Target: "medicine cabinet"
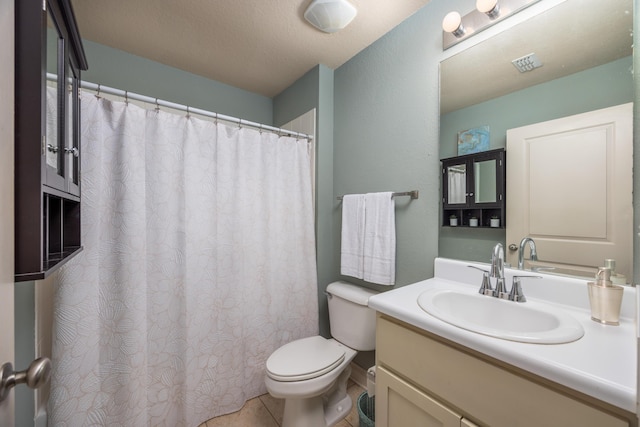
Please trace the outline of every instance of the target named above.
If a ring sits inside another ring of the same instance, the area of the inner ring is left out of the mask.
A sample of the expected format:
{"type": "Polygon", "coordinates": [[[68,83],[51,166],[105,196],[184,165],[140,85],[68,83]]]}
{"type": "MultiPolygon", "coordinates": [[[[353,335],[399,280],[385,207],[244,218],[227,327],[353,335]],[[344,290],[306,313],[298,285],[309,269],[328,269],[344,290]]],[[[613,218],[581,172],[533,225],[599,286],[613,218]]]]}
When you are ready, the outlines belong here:
{"type": "Polygon", "coordinates": [[[15,281],[42,279],[81,250],[80,229],[80,125],[79,92],[80,72],[87,69],[87,63],[70,0],[15,1],[15,243],[15,281]]]}
{"type": "Polygon", "coordinates": [[[506,219],[505,210],[505,173],[506,169],[504,148],[449,158],[441,160],[442,164],[442,226],[482,227],[504,228],[506,219]],[[451,221],[454,217],[456,221],[451,221]]]}

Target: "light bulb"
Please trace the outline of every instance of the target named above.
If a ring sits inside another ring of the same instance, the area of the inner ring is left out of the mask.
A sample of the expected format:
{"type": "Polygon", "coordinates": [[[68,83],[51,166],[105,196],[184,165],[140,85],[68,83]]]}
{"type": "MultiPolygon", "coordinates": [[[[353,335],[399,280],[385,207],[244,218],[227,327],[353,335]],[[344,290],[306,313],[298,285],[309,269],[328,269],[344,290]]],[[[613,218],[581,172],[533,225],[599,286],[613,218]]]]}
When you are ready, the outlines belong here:
{"type": "Polygon", "coordinates": [[[480,12],[486,14],[491,19],[496,19],[499,15],[499,9],[498,0],[476,0],[476,9],[480,12]]]}
{"type": "Polygon", "coordinates": [[[456,11],[452,11],[447,14],[444,18],[442,23],[442,27],[444,31],[452,34],[457,37],[461,37],[465,33],[464,28],[461,24],[462,19],[460,14],[456,11]]]}

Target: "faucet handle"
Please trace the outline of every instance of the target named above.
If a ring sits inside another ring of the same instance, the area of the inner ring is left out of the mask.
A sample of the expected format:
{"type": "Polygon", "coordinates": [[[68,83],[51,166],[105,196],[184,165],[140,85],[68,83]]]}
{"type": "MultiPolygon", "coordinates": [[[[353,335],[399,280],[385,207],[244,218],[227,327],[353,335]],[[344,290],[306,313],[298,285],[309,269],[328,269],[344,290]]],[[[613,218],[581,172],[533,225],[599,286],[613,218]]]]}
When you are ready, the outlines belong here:
{"type": "Polygon", "coordinates": [[[503,299],[508,299],[510,294],[507,291],[505,284],[505,279],[503,278],[498,277],[497,279],[496,277],[496,288],[493,294],[495,297],[503,299]]]}
{"type": "Polygon", "coordinates": [[[485,295],[492,296],[494,295],[494,291],[491,286],[491,284],[489,278],[489,271],[475,266],[469,265],[468,266],[468,267],[476,269],[483,272],[483,274],[482,283],[478,293],[485,295]]]}
{"type": "Polygon", "coordinates": [[[533,276],[528,275],[524,276],[513,276],[512,288],[507,298],[512,301],[519,302],[526,302],[526,299],[523,293],[521,285],[521,279],[525,278],[536,279],[541,279],[541,276],[533,276]]]}

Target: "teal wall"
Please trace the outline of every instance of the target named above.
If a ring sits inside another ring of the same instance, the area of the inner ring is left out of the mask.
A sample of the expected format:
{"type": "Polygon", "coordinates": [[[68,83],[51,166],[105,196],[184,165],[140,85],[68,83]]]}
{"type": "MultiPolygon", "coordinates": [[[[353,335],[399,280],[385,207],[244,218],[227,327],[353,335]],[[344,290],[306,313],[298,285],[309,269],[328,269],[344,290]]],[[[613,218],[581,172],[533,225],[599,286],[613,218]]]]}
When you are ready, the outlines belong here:
{"type": "MultiPolygon", "coordinates": [[[[632,67],[632,57],[627,57],[603,65],[546,83],[535,86],[443,115],[440,122],[440,158],[454,157],[457,153],[457,135],[458,131],[489,124],[491,135],[491,148],[504,148],[506,144],[506,130],[513,128],[630,102],[634,99],[632,67]]],[[[478,229],[441,227],[438,256],[484,262],[488,262],[491,251],[496,242],[505,243],[505,229],[478,229]]]]}
{"type": "Polygon", "coordinates": [[[273,116],[271,98],[243,90],[131,54],[86,40],[83,42],[89,66],[89,70],[82,73],[82,80],[185,105],[264,124],[271,125],[273,116]]]}
{"type": "MultiPolygon", "coordinates": [[[[397,260],[395,288],[433,276],[433,260],[437,255],[440,181],[439,172],[438,118],[439,114],[439,61],[442,54],[441,23],[443,16],[453,7],[452,3],[433,1],[410,18],[335,71],[334,187],[336,195],[371,192],[419,190],[420,196],[416,201],[403,197],[396,199],[397,260]]],[[[335,242],[334,253],[339,256],[340,215],[337,208],[334,223],[335,242]]],[[[363,283],[355,279],[345,277],[346,280],[363,283]]],[[[376,289],[390,289],[366,284],[376,289]]]]}
{"type": "MultiPolygon", "coordinates": [[[[339,270],[341,214],[337,203],[333,222],[335,267],[333,274],[337,277],[378,290],[388,290],[433,277],[433,260],[438,254],[439,182],[439,64],[442,55],[441,20],[455,5],[455,1],[431,1],[407,20],[335,71],[334,140],[334,191],[336,196],[352,193],[419,190],[419,198],[415,200],[405,197],[396,198],[396,285],[392,287],[376,286],[351,277],[340,277],[339,270]]],[[[358,353],[355,363],[365,368],[375,364],[374,352],[358,353]]]]}

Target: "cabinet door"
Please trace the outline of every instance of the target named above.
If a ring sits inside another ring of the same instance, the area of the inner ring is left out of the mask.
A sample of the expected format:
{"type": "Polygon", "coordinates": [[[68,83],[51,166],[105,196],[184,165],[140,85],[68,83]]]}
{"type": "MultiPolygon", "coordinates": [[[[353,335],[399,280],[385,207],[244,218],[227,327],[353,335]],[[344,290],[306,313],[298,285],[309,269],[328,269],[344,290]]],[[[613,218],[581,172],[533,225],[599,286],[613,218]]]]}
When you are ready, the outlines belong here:
{"type": "Polygon", "coordinates": [[[470,197],[469,204],[472,207],[500,207],[504,196],[504,177],[505,173],[504,156],[503,150],[484,153],[480,153],[476,155],[470,160],[472,173],[472,187],[468,197],[470,197]]]}
{"type": "Polygon", "coordinates": [[[42,11],[46,16],[47,23],[45,28],[46,40],[44,47],[46,51],[46,70],[48,74],[57,76],[57,80],[47,80],[42,83],[45,87],[46,106],[44,110],[45,131],[44,136],[44,154],[45,154],[43,175],[44,183],[48,186],[66,192],[65,165],[65,143],[64,138],[65,132],[63,119],[65,110],[64,81],[63,73],[65,60],[65,51],[63,33],[61,28],[64,24],[50,6],[46,11],[42,11]]]}
{"type": "Polygon", "coordinates": [[[460,427],[462,417],[434,400],[416,388],[390,373],[383,368],[378,366],[376,376],[376,391],[378,404],[376,406],[376,422],[379,427],[411,427],[415,426],[428,427],[460,427]]]}

